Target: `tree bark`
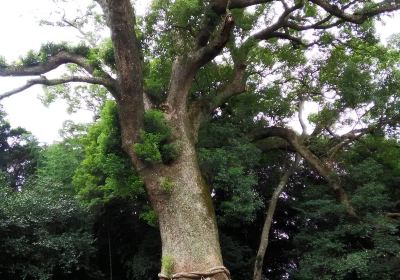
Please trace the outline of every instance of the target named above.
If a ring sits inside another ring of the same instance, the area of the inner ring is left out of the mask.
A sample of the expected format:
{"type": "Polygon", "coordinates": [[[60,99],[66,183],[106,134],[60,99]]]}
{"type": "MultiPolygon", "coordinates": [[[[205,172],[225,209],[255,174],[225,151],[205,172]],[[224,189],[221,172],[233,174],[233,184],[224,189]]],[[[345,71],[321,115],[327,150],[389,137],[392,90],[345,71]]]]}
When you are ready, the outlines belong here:
{"type": "MultiPolygon", "coordinates": [[[[181,129],[181,133],[178,139],[180,147],[180,157],[170,165],[163,165],[145,166],[139,170],[139,175],[144,179],[150,200],[158,216],[162,245],[162,259],[170,259],[174,262],[172,268],[162,266],[161,273],[168,276],[170,270],[174,274],[186,272],[206,272],[214,267],[223,266],[219,243],[218,232],[213,204],[211,199],[210,190],[202,177],[198,164],[193,140],[186,130],[178,125],[181,129]],[[164,177],[173,184],[172,191],[167,192],[161,187],[161,181],[164,177]]],[[[229,279],[223,272],[210,278],[221,280],[229,279]]],[[[131,151],[130,153],[133,161],[137,160],[131,151]]],[[[183,277],[178,279],[191,279],[183,277]]]]}
{"type": "Polygon", "coordinates": [[[169,279],[174,275],[174,279],[200,279],[205,275],[204,279],[221,280],[229,279],[228,272],[224,270],[220,249],[217,224],[210,190],[202,176],[198,165],[195,147],[195,129],[190,120],[186,102],[186,98],[191,86],[192,76],[187,65],[184,61],[177,59],[174,66],[171,80],[169,98],[166,103],[164,114],[167,121],[172,130],[173,138],[179,146],[179,156],[172,164],[145,164],[138,159],[132,145],[140,140],[137,137],[137,126],[131,121],[135,116],[134,108],[135,98],[125,98],[124,102],[118,101],[123,146],[139,174],[143,179],[152,205],[158,216],[162,245],[162,258],[172,260],[172,267],[167,267],[164,263],[160,274],[160,279],[169,279]],[[171,192],[163,189],[161,181],[166,179],[173,184],[171,192]],[[194,275],[200,275],[196,278],[190,278],[194,275]]]}
{"type": "MultiPolygon", "coordinates": [[[[162,244],[162,253],[163,259],[168,258],[172,258],[173,262],[173,273],[192,272],[194,271],[205,272],[214,267],[223,265],[220,250],[215,214],[211,198],[210,191],[200,173],[193,143],[187,137],[183,137],[187,139],[181,138],[181,154],[179,159],[175,163],[170,166],[161,168],[158,170],[150,170],[143,176],[151,193],[150,197],[158,215],[162,244]],[[173,185],[173,191],[167,194],[160,190],[159,180],[162,176],[172,181],[173,185]]],[[[223,275],[210,279],[226,279],[223,275]]],[[[167,271],[168,267],[162,267],[163,272],[167,271]]]]}

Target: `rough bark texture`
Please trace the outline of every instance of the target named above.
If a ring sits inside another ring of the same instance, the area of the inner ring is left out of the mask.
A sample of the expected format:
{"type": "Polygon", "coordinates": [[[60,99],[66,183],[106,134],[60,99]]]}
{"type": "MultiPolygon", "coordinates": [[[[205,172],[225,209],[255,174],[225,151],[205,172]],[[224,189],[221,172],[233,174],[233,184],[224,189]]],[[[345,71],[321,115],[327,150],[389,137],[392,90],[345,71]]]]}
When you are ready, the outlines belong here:
{"type": "MultiPolygon", "coordinates": [[[[197,163],[194,147],[185,136],[186,140],[181,138],[181,157],[172,166],[155,171],[159,174],[151,174],[156,170],[149,170],[150,176],[146,174],[145,178],[146,184],[149,188],[153,204],[158,214],[162,244],[162,252],[163,258],[172,258],[174,264],[173,269],[173,273],[197,271],[206,271],[213,267],[222,265],[222,260],[219,247],[218,236],[214,211],[209,190],[200,173],[197,163]],[[163,193],[159,185],[159,177],[165,177],[172,181],[173,188],[171,193],[163,193]]],[[[161,271],[165,271],[165,266],[161,271]]]]}
{"type": "MultiPolygon", "coordinates": [[[[179,143],[180,157],[170,165],[159,164],[149,165],[140,161],[134,151],[133,144],[139,142],[139,132],[142,127],[144,109],[142,65],[141,56],[134,31],[133,10],[128,0],[107,0],[108,13],[118,72],[119,94],[117,98],[124,150],[129,154],[133,164],[143,179],[151,202],[158,216],[162,245],[162,258],[172,260],[172,267],[161,267],[162,274],[172,274],[197,271],[204,272],[214,267],[222,266],[222,260],[219,243],[217,226],[209,189],[201,176],[197,161],[194,144],[193,128],[189,120],[186,102],[195,71],[193,62],[181,57],[176,58],[172,71],[169,93],[165,108],[165,116],[173,132],[174,140],[179,143]],[[167,179],[173,184],[172,191],[166,192],[161,185],[162,178],[167,179]]],[[[224,273],[219,273],[209,279],[227,279],[224,273]]]]}
{"type": "MultiPolygon", "coordinates": [[[[150,166],[142,165],[138,172],[144,180],[152,204],[158,215],[162,245],[162,257],[173,259],[173,273],[190,272],[196,271],[204,272],[214,267],[223,265],[221,256],[214,210],[210,195],[210,191],[199,170],[193,139],[188,119],[178,118],[175,112],[170,112],[167,116],[174,131],[175,138],[179,145],[180,155],[178,159],[170,165],[159,164],[150,166]],[[166,192],[161,185],[161,178],[167,178],[173,185],[172,192],[166,192]]],[[[132,139],[129,135],[134,131],[128,132],[132,128],[129,123],[121,120],[125,145],[133,161],[137,162],[132,147],[132,139]]],[[[211,279],[226,279],[223,273],[211,279]]],[[[169,270],[163,266],[162,272],[169,270]]]]}
{"type": "MultiPolygon", "coordinates": [[[[210,191],[201,174],[198,165],[191,128],[188,118],[179,117],[174,111],[166,114],[174,133],[174,138],[179,144],[180,157],[170,165],[157,164],[153,165],[145,165],[138,160],[133,150],[133,137],[135,130],[127,115],[132,113],[129,106],[123,104],[120,108],[120,121],[122,129],[122,136],[124,147],[137,167],[138,172],[144,180],[152,204],[158,215],[162,245],[162,257],[173,259],[173,273],[190,272],[196,271],[204,272],[214,267],[223,265],[220,250],[218,232],[213,205],[211,200],[210,191]],[[173,185],[172,192],[166,192],[161,185],[162,177],[168,179],[173,185]]],[[[223,274],[209,279],[227,279],[223,274]]],[[[161,271],[168,271],[168,268],[163,267],[161,271]]]]}
{"type": "MultiPolygon", "coordinates": [[[[132,161],[145,183],[150,200],[158,216],[162,245],[162,255],[164,259],[169,258],[173,263],[172,268],[162,267],[161,271],[163,275],[189,272],[206,272],[215,267],[223,266],[214,209],[211,199],[210,191],[201,174],[196,158],[194,129],[187,112],[186,98],[190,89],[193,77],[191,65],[185,60],[178,58],[174,64],[169,92],[169,98],[166,103],[164,112],[168,123],[172,130],[174,140],[179,144],[179,158],[169,165],[159,164],[150,165],[142,163],[135,154],[133,144],[139,141],[137,134],[137,126],[132,120],[136,115],[135,109],[137,100],[133,96],[129,95],[118,101],[123,145],[125,150],[130,156],[132,161]],[[161,185],[162,178],[167,179],[173,184],[172,191],[166,192],[161,185]]],[[[209,279],[228,279],[225,273],[219,273],[209,279]]],[[[190,278],[180,277],[179,279],[192,279],[190,278]]]]}
{"type": "MultiPolygon", "coordinates": [[[[193,78],[192,70],[188,62],[178,58],[174,64],[170,87],[169,98],[166,105],[166,116],[173,131],[175,140],[179,145],[180,156],[174,163],[168,166],[160,166],[156,168],[148,168],[142,171],[153,205],[158,214],[162,244],[162,254],[163,258],[171,257],[173,261],[173,273],[191,272],[195,271],[204,272],[214,267],[223,265],[220,250],[218,232],[213,205],[211,200],[210,191],[200,173],[195,150],[195,132],[188,116],[186,100],[193,78]],[[173,182],[172,192],[166,195],[161,188],[159,180],[163,177],[167,178],[173,182]]],[[[209,279],[227,279],[223,273],[209,279]]],[[[162,271],[167,270],[163,266],[162,271]]]]}

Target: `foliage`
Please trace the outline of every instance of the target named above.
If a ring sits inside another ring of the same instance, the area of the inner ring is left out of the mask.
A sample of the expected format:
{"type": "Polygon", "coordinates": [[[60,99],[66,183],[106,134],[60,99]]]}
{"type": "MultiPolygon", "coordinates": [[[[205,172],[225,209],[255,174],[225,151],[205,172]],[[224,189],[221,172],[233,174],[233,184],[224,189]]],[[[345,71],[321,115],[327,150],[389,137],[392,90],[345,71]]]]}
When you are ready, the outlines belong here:
{"type": "Polygon", "coordinates": [[[144,131],[141,132],[141,143],[134,143],[133,148],[139,158],[148,164],[154,164],[163,162],[167,164],[172,162],[179,156],[179,148],[177,142],[173,142],[172,137],[172,132],[165,119],[163,112],[151,109],[146,111],[144,117],[144,131]]]}
{"type": "Polygon", "coordinates": [[[257,178],[253,168],[255,168],[260,158],[260,152],[254,145],[249,143],[244,139],[237,140],[239,132],[237,128],[230,123],[226,123],[222,122],[212,122],[206,125],[200,133],[199,150],[198,149],[200,166],[205,177],[212,187],[219,221],[223,224],[234,224],[249,223],[254,220],[256,211],[262,206],[262,202],[253,187],[257,184],[257,178]]]}
{"type": "Polygon", "coordinates": [[[172,180],[168,178],[164,177],[161,177],[160,180],[160,185],[163,191],[168,194],[171,194],[174,188],[174,184],[172,180]]]}
{"type": "Polygon", "coordinates": [[[154,104],[161,104],[165,100],[168,88],[167,87],[169,80],[170,73],[170,69],[172,62],[165,59],[155,58],[146,63],[145,68],[146,73],[144,82],[145,84],[145,89],[147,94],[150,98],[154,104]]]}
{"type": "Polygon", "coordinates": [[[154,209],[153,209],[150,207],[144,207],[142,213],[140,213],[140,218],[146,222],[149,225],[153,227],[157,227],[158,225],[158,219],[157,214],[154,209]]]}
{"type": "Polygon", "coordinates": [[[385,156],[390,151],[398,153],[399,146],[391,140],[385,140],[380,137],[366,137],[363,142],[358,144],[349,152],[345,154],[345,164],[348,164],[349,175],[347,179],[352,202],[359,216],[359,220],[349,219],[341,206],[336,204],[323,186],[307,187],[300,204],[304,218],[304,222],[295,238],[297,246],[296,252],[301,255],[299,262],[299,271],[295,275],[295,279],[308,279],[318,274],[324,279],[395,279],[400,271],[399,258],[400,244],[398,238],[400,227],[399,221],[392,220],[385,215],[386,212],[396,211],[396,202],[400,197],[392,196],[393,190],[392,180],[400,175],[398,165],[385,156]],[[389,176],[383,177],[384,172],[389,176]]]}
{"type": "Polygon", "coordinates": [[[110,276],[110,265],[112,265],[113,271],[112,277],[116,279],[153,279],[155,274],[159,273],[160,265],[160,237],[157,228],[148,225],[146,221],[141,217],[141,213],[148,213],[150,212],[141,202],[130,199],[114,198],[101,207],[95,208],[95,220],[93,228],[93,234],[96,239],[97,257],[97,264],[102,270],[104,275],[110,276]]]}
{"type": "Polygon", "coordinates": [[[161,263],[160,262],[161,257],[159,248],[160,246],[159,233],[155,230],[147,231],[138,244],[138,249],[136,253],[130,260],[125,262],[125,267],[127,271],[127,279],[135,279],[140,280],[145,279],[149,280],[153,279],[155,275],[159,273],[161,263]]]}
{"type": "Polygon", "coordinates": [[[74,176],[73,183],[78,192],[78,196],[86,203],[94,206],[108,201],[114,197],[118,197],[135,198],[144,194],[143,183],[130,167],[128,158],[122,150],[120,136],[116,104],[110,101],[105,104],[102,111],[100,120],[88,129],[88,134],[82,140],[85,152],[85,156],[74,176]]]}
{"type": "Polygon", "coordinates": [[[172,275],[174,265],[174,261],[172,256],[168,255],[164,255],[161,262],[162,264],[163,272],[164,272],[166,276],[170,278],[172,275]]]}
{"type": "Polygon", "coordinates": [[[21,189],[32,175],[34,171],[37,161],[38,153],[40,149],[37,141],[29,132],[22,128],[12,128],[5,118],[6,116],[1,107],[0,108],[0,169],[4,182],[7,182],[7,186],[15,190],[21,189]]]}
{"type": "Polygon", "coordinates": [[[146,26],[145,32],[148,36],[147,39],[152,41],[152,49],[157,56],[173,58],[174,46],[176,44],[180,47],[181,51],[187,51],[189,47],[193,44],[192,36],[201,24],[201,15],[205,8],[205,2],[196,0],[186,0],[170,1],[172,0],[162,1],[158,0],[152,2],[152,6],[150,11],[145,20],[146,26]]]}
{"type": "Polygon", "coordinates": [[[52,279],[58,275],[68,275],[73,279],[77,276],[82,275],[91,270],[89,263],[95,252],[93,245],[94,241],[89,231],[90,220],[88,220],[89,213],[76,202],[72,195],[62,191],[63,186],[41,178],[41,179],[27,189],[20,192],[11,192],[2,186],[0,200],[0,245],[2,253],[0,263],[0,275],[2,279],[52,279]]]}
{"type": "Polygon", "coordinates": [[[162,162],[160,150],[160,136],[157,134],[149,133],[142,131],[141,134],[141,143],[134,143],[133,148],[138,157],[146,163],[149,164],[153,164],[160,163],[162,162]]]}
{"type": "Polygon", "coordinates": [[[106,89],[98,85],[86,85],[82,84],[72,87],[66,84],[56,85],[57,86],[44,87],[44,94],[40,96],[40,99],[45,106],[48,106],[53,103],[60,98],[66,101],[67,105],[68,105],[67,110],[70,113],[76,112],[80,109],[84,109],[93,112],[96,119],[100,116],[100,112],[106,101],[109,97],[109,94],[106,89]]]}
{"type": "Polygon", "coordinates": [[[3,67],[7,66],[6,60],[5,57],[1,56],[0,57],[0,68],[3,67]]]}
{"type": "Polygon", "coordinates": [[[73,53],[85,56],[88,56],[90,52],[90,48],[84,45],[70,46],[66,42],[58,43],[54,43],[50,42],[42,45],[39,51],[30,50],[25,57],[20,57],[20,64],[27,66],[34,66],[40,64],[38,63],[47,62],[49,58],[63,51],[67,51],[73,53]]]}
{"type": "Polygon", "coordinates": [[[225,228],[223,233],[221,235],[221,244],[223,256],[224,264],[230,268],[230,272],[232,276],[232,279],[252,279],[252,270],[254,263],[254,249],[249,246],[249,242],[247,242],[242,238],[235,238],[228,235],[228,229],[225,228]]]}
{"type": "Polygon", "coordinates": [[[62,143],[58,143],[50,146],[45,149],[41,154],[37,169],[36,174],[41,180],[45,180],[52,183],[57,185],[67,191],[73,193],[72,180],[76,170],[82,160],[82,148],[78,146],[73,146],[62,143]]]}

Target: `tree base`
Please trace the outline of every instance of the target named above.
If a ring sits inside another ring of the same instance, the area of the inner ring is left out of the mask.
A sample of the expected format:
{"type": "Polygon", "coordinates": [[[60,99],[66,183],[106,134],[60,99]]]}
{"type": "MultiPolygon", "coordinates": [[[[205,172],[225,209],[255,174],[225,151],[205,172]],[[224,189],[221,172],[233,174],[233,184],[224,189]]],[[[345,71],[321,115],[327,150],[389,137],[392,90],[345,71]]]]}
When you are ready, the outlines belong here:
{"type": "Polygon", "coordinates": [[[203,272],[197,272],[199,271],[191,272],[182,272],[174,274],[170,276],[165,275],[161,273],[158,274],[159,279],[162,280],[178,279],[182,280],[197,279],[221,280],[227,280],[231,279],[230,277],[230,273],[226,267],[222,266],[218,266],[216,267],[210,269],[210,270],[203,272]]]}

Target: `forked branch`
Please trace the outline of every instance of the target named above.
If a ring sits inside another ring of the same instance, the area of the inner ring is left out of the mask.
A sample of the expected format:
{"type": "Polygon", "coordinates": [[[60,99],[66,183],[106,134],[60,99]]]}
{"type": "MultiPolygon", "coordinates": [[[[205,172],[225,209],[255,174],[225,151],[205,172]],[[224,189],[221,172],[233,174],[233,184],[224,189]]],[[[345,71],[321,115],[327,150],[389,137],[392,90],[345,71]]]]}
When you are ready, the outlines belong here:
{"type": "Polygon", "coordinates": [[[209,62],[216,57],[220,53],[227,43],[229,39],[231,31],[234,25],[234,20],[231,14],[227,14],[224,19],[220,28],[216,36],[206,45],[193,52],[190,56],[192,57],[194,64],[196,70],[202,66],[209,62]]]}
{"type": "Polygon", "coordinates": [[[253,133],[250,137],[251,140],[255,141],[270,137],[279,137],[286,140],[293,148],[293,149],[303,157],[311,167],[315,169],[328,183],[337,195],[339,201],[345,208],[348,214],[353,217],[357,217],[356,213],[350,202],[349,198],[347,194],[341,185],[338,177],[336,176],[334,171],[325,163],[320,159],[309,149],[302,143],[302,138],[298,135],[292,130],[287,128],[279,127],[266,127],[268,128],[259,129],[253,132],[253,133]]]}

